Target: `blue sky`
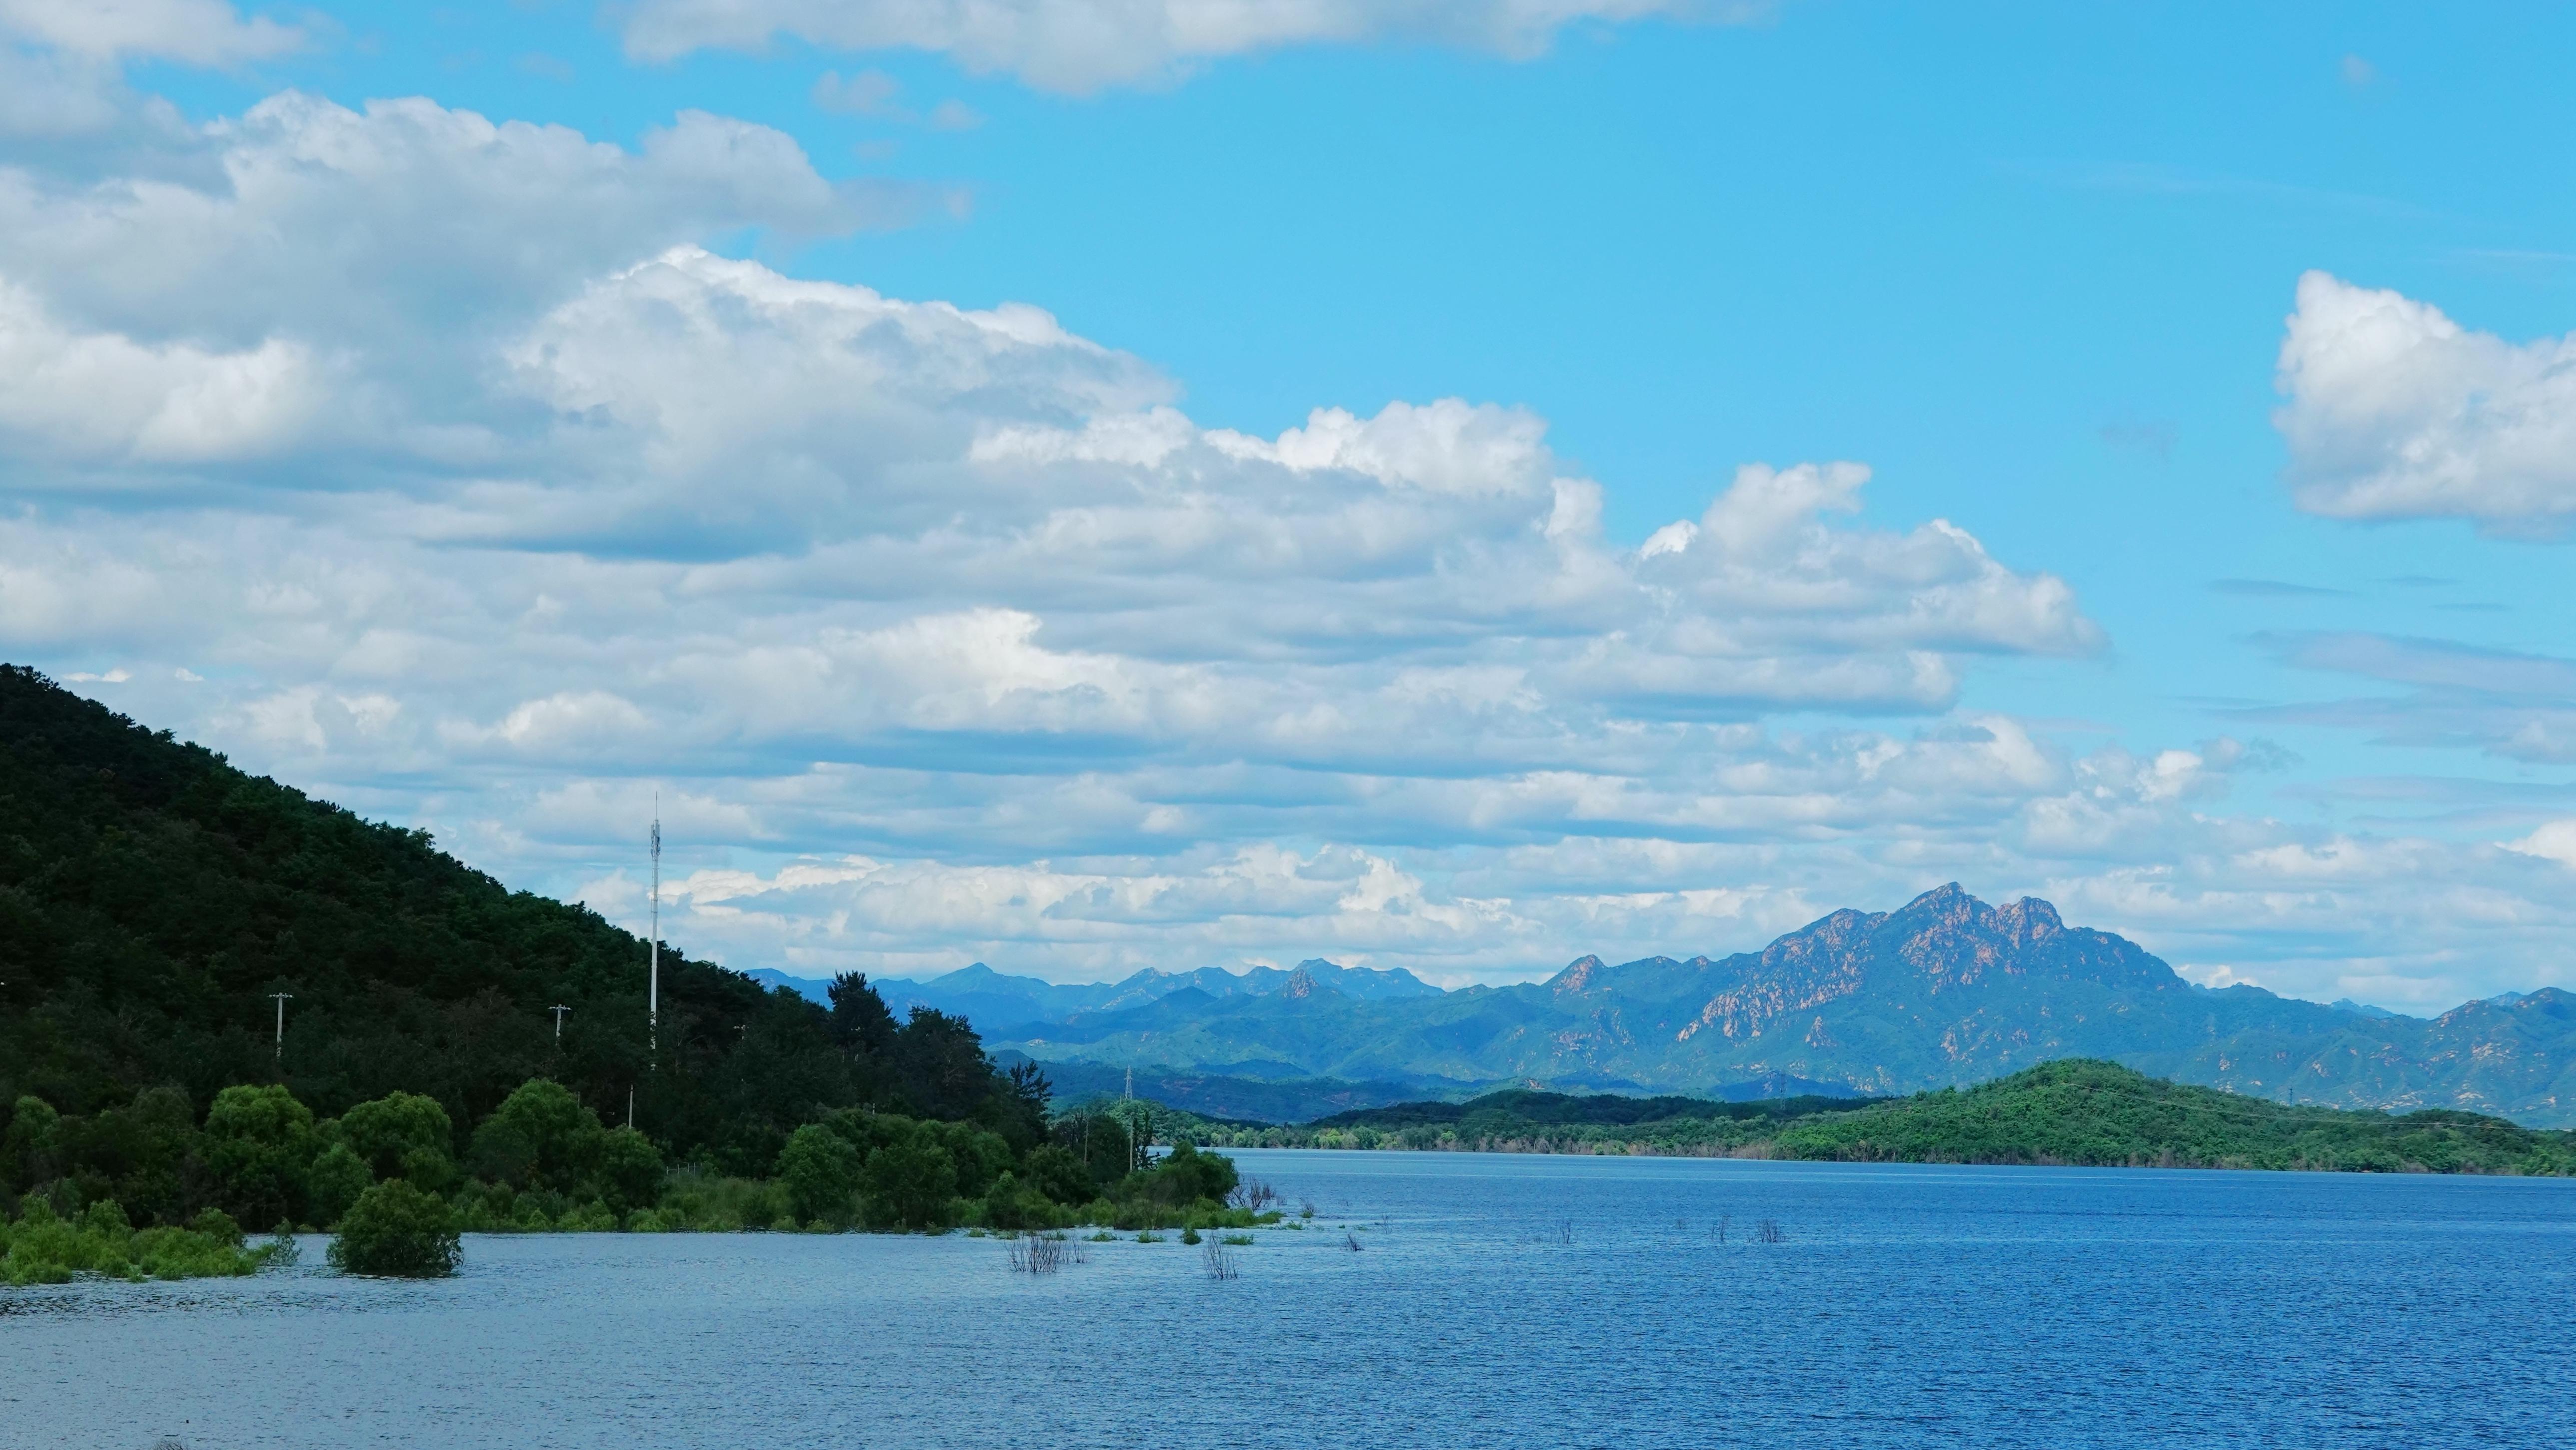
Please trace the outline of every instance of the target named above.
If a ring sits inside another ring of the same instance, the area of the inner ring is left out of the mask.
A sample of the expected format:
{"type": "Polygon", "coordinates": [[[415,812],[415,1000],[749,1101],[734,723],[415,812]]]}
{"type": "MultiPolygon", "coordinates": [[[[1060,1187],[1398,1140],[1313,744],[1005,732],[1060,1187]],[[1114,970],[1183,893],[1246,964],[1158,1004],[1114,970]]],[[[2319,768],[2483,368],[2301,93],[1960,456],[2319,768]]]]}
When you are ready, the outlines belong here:
{"type": "Polygon", "coordinates": [[[1059,977],[1332,954],[1456,981],[1535,975],[1577,954],[1741,950],[1836,905],[1885,908],[1953,876],[1985,895],[2046,894],[2203,976],[2414,1009],[2560,980],[2576,851],[2576,692],[2567,525],[2576,512],[2576,241],[2561,9],[2279,6],[2244,15],[2084,7],[1785,5],[1676,19],[1650,0],[1571,4],[1559,28],[1474,0],[1372,8],[1282,0],[1249,37],[1191,3],[904,11],[803,0],[276,9],[157,0],[114,31],[0,3],[25,106],[0,116],[14,245],[0,248],[0,366],[81,378],[98,415],[1,416],[0,646],[140,716],[440,839],[512,880],[636,915],[633,806],[664,788],[685,850],[682,940],[739,964],[920,972],[975,959],[1059,977]],[[903,341],[788,314],[866,299],[1051,313],[1050,336],[906,312],[903,341]],[[1797,520],[1743,534],[1705,511],[1749,463],[1785,470],[1797,520]],[[1346,409],[1360,432],[1313,449],[1316,409],[1346,409]],[[567,129],[469,135],[462,114],[567,129]],[[1867,483],[1799,483],[1835,460],[1865,465],[1867,483]],[[1120,419],[1165,441],[1146,451],[1101,442],[1120,419]],[[1450,428],[1441,401],[1506,410],[1450,428]]]}

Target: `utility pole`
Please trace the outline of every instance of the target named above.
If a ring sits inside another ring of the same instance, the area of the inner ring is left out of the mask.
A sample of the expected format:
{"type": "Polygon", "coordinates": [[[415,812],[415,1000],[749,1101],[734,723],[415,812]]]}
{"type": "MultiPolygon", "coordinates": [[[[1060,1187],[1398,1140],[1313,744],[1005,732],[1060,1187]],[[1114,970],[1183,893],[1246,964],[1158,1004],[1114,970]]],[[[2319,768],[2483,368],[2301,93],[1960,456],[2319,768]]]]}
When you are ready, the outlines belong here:
{"type": "Polygon", "coordinates": [[[1122,1094],[1120,1115],[1129,1141],[1131,1171],[1145,1171],[1152,1166],[1151,1144],[1152,1116],[1150,1105],[1135,1099],[1133,1093],[1133,1065],[1126,1069],[1125,1089],[1122,1094]]]}
{"type": "Polygon", "coordinates": [[[549,1009],[554,1015],[554,1043],[559,1048],[564,1014],[571,1010],[568,1006],[561,1004],[555,1004],[549,1009]]]}
{"type": "Polygon", "coordinates": [[[649,838],[651,869],[649,970],[648,983],[648,1067],[658,1072],[658,926],[659,864],[661,853],[661,836],[658,819],[658,789],[654,798],[654,811],[649,838]]]}
{"type": "Polygon", "coordinates": [[[275,1044],[273,1050],[273,1062],[282,1063],[283,1017],[286,1002],[291,999],[292,994],[281,992],[269,994],[277,1003],[275,1044]]]}

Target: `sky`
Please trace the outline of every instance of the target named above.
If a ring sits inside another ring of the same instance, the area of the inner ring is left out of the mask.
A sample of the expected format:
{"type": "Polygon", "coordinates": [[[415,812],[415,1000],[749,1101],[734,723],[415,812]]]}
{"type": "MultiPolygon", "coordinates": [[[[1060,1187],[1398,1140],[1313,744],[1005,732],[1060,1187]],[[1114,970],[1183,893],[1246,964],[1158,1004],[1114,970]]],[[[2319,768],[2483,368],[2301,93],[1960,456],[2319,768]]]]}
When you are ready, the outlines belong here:
{"type": "Polygon", "coordinates": [[[646,822],[663,819],[665,937],[735,967],[923,976],[974,961],[1062,981],[1328,956],[1456,985],[1542,977],[1572,958],[1745,951],[1840,906],[1885,911],[1946,880],[2133,937],[2195,980],[2418,1012],[2576,976],[2576,171],[2573,13],[2555,6],[2070,7],[1649,0],[510,1],[439,6],[0,0],[0,657],[366,815],[420,828],[497,878],[643,924],[646,822]]]}

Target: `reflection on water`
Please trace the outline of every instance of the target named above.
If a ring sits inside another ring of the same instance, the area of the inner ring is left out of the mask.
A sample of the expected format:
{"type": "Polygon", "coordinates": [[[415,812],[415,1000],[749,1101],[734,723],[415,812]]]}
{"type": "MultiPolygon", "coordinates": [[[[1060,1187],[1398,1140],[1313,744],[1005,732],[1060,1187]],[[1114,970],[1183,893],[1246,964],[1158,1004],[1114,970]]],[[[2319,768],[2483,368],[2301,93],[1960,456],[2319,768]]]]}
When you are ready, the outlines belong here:
{"type": "Polygon", "coordinates": [[[1320,1209],[1312,1231],[1264,1231],[1222,1281],[1180,1242],[1089,1244],[1088,1261],[1043,1278],[1011,1273],[1002,1244],[985,1239],[762,1235],[469,1237],[464,1274],[435,1284],[340,1279],[309,1244],[304,1268],[243,1280],[0,1291],[0,1446],[146,1449],[168,1435],[194,1450],[379,1445],[436,1447],[1553,1446],[2362,1446],[2567,1444],[2576,1403],[2576,1182],[2461,1178],[1799,1165],[1721,1161],[1243,1152],[1244,1169],[1320,1209]]]}

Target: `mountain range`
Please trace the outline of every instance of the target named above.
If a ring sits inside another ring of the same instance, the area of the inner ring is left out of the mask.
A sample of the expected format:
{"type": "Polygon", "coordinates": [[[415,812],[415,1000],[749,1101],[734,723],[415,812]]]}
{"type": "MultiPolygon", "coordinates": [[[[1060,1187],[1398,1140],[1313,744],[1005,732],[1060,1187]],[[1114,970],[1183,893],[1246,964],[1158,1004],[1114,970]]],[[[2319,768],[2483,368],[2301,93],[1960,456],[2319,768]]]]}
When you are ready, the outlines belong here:
{"type": "MultiPolygon", "coordinates": [[[[1344,967],[1321,959],[1309,959],[1291,971],[1263,966],[1236,973],[1211,966],[1181,973],[1147,968],[1117,982],[1061,984],[1001,973],[979,962],[926,981],[871,977],[870,982],[899,1017],[918,1005],[966,1016],[988,1037],[1022,1026],[1058,1022],[1079,1013],[1113,1012],[1147,1005],[1178,991],[1191,990],[1215,1000],[1264,996],[1282,990],[1308,990],[1296,982],[1300,972],[1319,987],[1360,1002],[1440,997],[1443,992],[1406,970],[1344,967]]],[[[828,1003],[828,982],[759,967],[745,974],[766,985],[787,987],[819,1003],[828,1003]]]]}
{"type": "Polygon", "coordinates": [[[2153,1075],[2258,1096],[2344,1107],[2469,1109],[2541,1126],[2576,1125],[2576,995],[2552,988],[2465,1004],[2431,1019],[2281,997],[2257,987],[2200,988],[2136,944],[2109,932],[2068,926],[2045,900],[1990,905],[1946,884],[1891,912],[1837,911],[1752,953],[1681,960],[1660,956],[1614,965],[1583,956],[1543,982],[1441,991],[1410,975],[1308,961],[1291,971],[1140,973],[1120,983],[1068,988],[973,967],[925,982],[886,982],[888,1000],[965,1013],[991,1044],[1050,1064],[1280,1083],[1310,1078],[1446,1097],[1505,1082],[1553,1089],[1739,1096],[1767,1078],[1795,1090],[1888,1095],[1982,1082],[2056,1057],[2105,1057],[2153,1075]]]}

